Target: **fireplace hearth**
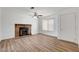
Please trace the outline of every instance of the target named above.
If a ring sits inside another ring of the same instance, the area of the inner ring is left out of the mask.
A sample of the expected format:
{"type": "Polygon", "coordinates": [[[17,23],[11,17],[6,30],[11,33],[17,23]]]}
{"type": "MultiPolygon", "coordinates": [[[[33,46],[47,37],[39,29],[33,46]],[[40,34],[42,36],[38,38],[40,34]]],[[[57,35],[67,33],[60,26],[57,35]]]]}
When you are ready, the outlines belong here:
{"type": "Polygon", "coordinates": [[[31,35],[31,24],[15,24],[15,37],[26,36],[27,35],[31,35]]]}

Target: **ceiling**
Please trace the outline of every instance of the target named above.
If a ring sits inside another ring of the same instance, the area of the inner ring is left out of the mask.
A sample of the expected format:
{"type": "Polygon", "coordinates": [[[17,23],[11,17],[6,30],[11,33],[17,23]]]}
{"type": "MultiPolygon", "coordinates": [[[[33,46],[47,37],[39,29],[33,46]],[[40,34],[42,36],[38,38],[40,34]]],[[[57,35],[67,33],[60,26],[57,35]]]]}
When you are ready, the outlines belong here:
{"type": "Polygon", "coordinates": [[[21,9],[28,11],[29,16],[30,15],[33,15],[35,11],[36,12],[37,12],[38,15],[41,15],[46,16],[51,15],[64,9],[69,8],[67,7],[35,7],[34,9],[30,9],[30,7],[23,7],[25,8],[21,8],[21,9]]]}
{"type": "Polygon", "coordinates": [[[71,7],[34,7],[34,9],[30,9],[30,7],[13,7],[15,8],[11,7],[13,8],[10,7],[9,9],[16,9],[20,10],[25,13],[26,11],[27,15],[32,16],[34,15],[34,11],[35,12],[39,15],[47,16],[57,13],[55,12],[60,12],[60,11],[71,7]]]}

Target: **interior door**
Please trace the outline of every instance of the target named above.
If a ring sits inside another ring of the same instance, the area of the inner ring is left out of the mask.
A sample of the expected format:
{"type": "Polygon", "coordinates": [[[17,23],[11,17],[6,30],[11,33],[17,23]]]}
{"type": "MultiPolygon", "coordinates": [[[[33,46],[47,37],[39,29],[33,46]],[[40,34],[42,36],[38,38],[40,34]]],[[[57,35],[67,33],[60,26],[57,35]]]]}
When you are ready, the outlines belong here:
{"type": "Polygon", "coordinates": [[[75,42],[76,42],[75,35],[75,15],[73,14],[63,14],[65,15],[61,15],[60,18],[60,27],[61,39],[68,41],[75,42]]]}

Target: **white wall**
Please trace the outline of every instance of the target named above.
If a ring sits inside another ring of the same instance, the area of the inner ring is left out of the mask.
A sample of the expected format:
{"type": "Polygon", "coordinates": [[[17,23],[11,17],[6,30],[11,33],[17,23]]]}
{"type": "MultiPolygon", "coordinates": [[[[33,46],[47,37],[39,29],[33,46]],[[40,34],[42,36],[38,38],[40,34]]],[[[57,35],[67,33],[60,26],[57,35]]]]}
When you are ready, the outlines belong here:
{"type": "Polygon", "coordinates": [[[1,25],[1,7],[0,10],[0,41],[2,37],[2,33],[1,28],[2,30],[1,25]]]}
{"type": "Polygon", "coordinates": [[[2,33],[3,32],[2,36],[3,34],[3,39],[11,38],[15,37],[15,24],[31,24],[32,26],[32,34],[37,34],[38,32],[38,30],[37,25],[38,27],[37,23],[38,23],[36,19],[34,19],[30,16],[27,16],[27,11],[26,10],[22,10],[15,8],[3,8],[2,11],[2,31],[3,29],[2,33]]]}
{"type": "MultiPolygon", "coordinates": [[[[78,40],[78,44],[79,44],[79,12],[77,12],[76,17],[77,15],[76,19],[78,20],[76,22],[77,24],[76,23],[77,27],[76,25],[77,29],[76,35],[78,40]]],[[[78,46],[78,47],[79,47],[79,46],[78,46]]]]}
{"type": "Polygon", "coordinates": [[[76,22],[78,19],[76,18],[78,16],[76,15],[78,13],[78,8],[69,8],[65,10],[60,11],[59,13],[56,14],[59,15],[59,32],[58,33],[59,33],[58,38],[63,40],[70,41],[70,42],[73,42],[78,44],[78,38],[77,38],[77,35],[76,32],[79,32],[77,31],[78,29],[77,28],[76,22]],[[64,14],[66,16],[67,15],[67,17],[64,17],[62,20],[66,20],[67,19],[68,20],[69,19],[69,21],[67,21],[68,23],[65,24],[66,25],[66,24],[68,25],[69,24],[69,26],[68,27],[71,26],[70,28],[65,28],[64,26],[62,30],[61,26],[64,25],[64,24],[61,24],[61,17],[63,17],[64,14]],[[68,33],[66,32],[65,33],[63,32],[64,30],[63,29],[65,29],[67,31],[68,30],[68,33]],[[73,15],[73,17],[68,16],[68,15],[73,15]],[[74,34],[69,33],[72,31],[74,34]],[[71,18],[73,18],[74,17],[74,19],[71,20],[71,18]],[[70,36],[72,39],[69,38],[70,36]],[[63,35],[61,34],[64,33],[63,35]],[[70,17],[70,20],[69,17],[70,17]],[[72,21],[72,20],[74,20],[72,21]],[[73,25],[73,27],[72,26],[73,25]],[[64,35],[64,37],[63,36],[64,35]],[[73,36],[73,35],[75,35],[73,36]],[[71,21],[70,21],[71,20],[71,21]],[[74,27],[74,28],[73,28],[74,27]],[[72,28],[73,28],[73,29],[72,28]],[[68,30],[69,29],[69,30],[68,30]],[[73,30],[73,31],[72,30],[73,30]]]}

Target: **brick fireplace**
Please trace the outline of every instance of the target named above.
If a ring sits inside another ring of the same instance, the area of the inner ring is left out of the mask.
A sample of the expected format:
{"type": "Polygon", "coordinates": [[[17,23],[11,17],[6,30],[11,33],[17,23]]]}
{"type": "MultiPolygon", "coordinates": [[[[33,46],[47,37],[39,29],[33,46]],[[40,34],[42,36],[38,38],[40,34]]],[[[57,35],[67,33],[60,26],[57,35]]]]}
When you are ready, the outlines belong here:
{"type": "Polygon", "coordinates": [[[31,24],[15,24],[15,37],[26,36],[27,35],[31,35],[31,24]]]}

